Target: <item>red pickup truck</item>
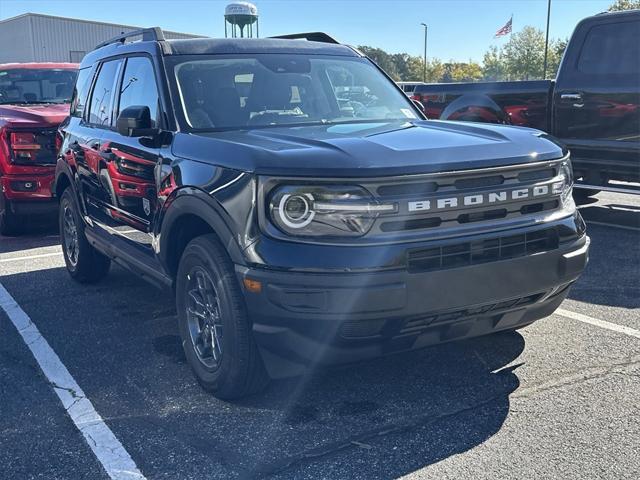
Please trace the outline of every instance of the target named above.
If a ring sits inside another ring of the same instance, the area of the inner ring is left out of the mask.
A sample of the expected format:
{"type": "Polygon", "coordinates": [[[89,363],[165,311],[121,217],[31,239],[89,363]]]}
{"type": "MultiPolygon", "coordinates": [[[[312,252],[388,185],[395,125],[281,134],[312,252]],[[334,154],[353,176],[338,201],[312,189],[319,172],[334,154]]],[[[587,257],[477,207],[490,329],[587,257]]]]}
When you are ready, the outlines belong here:
{"type": "Polygon", "coordinates": [[[14,63],[0,65],[0,234],[9,235],[18,233],[22,224],[21,217],[53,215],[57,208],[57,203],[53,197],[51,190],[57,154],[57,127],[68,115],[70,102],[77,74],[78,65],[69,63],[14,63]]]}

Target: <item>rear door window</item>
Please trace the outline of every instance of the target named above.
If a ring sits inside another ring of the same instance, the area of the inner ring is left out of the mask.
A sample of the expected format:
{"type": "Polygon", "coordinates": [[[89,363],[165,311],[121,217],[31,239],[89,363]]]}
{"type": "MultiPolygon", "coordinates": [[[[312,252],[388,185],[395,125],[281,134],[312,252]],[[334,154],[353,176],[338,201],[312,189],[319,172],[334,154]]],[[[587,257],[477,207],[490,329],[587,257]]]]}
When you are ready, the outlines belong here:
{"type": "Polygon", "coordinates": [[[115,97],[114,93],[117,85],[119,74],[122,63],[122,59],[118,59],[103,63],[98,74],[92,94],[89,115],[89,123],[99,126],[110,128],[113,123],[113,105],[115,97]]]}
{"type": "Polygon", "coordinates": [[[583,73],[602,76],[614,74],[623,75],[640,75],[640,22],[621,22],[616,23],[597,25],[590,29],[588,33],[578,60],[578,70],[583,73]]]}
{"type": "Polygon", "coordinates": [[[71,106],[71,116],[81,118],[83,115],[93,75],[94,69],[93,67],[80,69],[72,97],[71,106]]]}

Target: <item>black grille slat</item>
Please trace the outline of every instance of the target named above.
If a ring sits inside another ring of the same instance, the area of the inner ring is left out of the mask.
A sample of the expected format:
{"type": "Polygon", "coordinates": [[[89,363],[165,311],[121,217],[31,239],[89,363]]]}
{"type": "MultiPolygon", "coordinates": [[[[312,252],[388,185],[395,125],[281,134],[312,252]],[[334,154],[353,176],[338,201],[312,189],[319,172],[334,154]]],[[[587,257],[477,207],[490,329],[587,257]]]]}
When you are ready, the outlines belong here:
{"type": "Polygon", "coordinates": [[[418,195],[432,193],[436,192],[438,189],[438,184],[435,182],[424,182],[420,183],[411,183],[401,184],[383,185],[377,188],[378,195],[385,197],[411,195],[418,195]]]}
{"type": "Polygon", "coordinates": [[[514,235],[510,235],[472,242],[463,242],[425,249],[410,251],[407,258],[407,267],[410,272],[421,272],[462,267],[519,257],[552,250],[559,247],[559,239],[556,229],[551,228],[514,235]]]}
{"type": "Polygon", "coordinates": [[[551,168],[546,169],[542,169],[530,171],[522,172],[518,174],[518,180],[522,182],[526,182],[546,180],[552,179],[556,175],[555,169],[551,168]]]}
{"type": "Polygon", "coordinates": [[[472,189],[482,188],[486,187],[502,185],[506,179],[501,175],[497,175],[493,176],[472,178],[459,179],[454,182],[454,187],[459,190],[472,189]]]}

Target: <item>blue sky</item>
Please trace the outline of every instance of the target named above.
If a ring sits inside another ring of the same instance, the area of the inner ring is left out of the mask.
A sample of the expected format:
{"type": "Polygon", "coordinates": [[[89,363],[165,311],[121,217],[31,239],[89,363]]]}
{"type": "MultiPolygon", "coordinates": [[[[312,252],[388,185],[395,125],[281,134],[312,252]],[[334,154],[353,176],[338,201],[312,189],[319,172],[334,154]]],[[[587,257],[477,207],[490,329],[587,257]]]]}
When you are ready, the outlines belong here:
{"type": "MultiPolygon", "coordinates": [[[[423,38],[422,22],[429,24],[428,57],[435,56],[443,60],[482,60],[482,55],[491,44],[499,45],[507,40],[493,38],[494,33],[513,15],[514,33],[527,24],[545,30],[547,0],[255,0],[260,16],[260,36],[305,31],[326,31],[343,42],[357,45],[364,44],[382,48],[390,52],[405,52],[422,56],[423,38]]],[[[224,36],[223,13],[227,0],[0,0],[0,20],[27,12],[34,12],[142,26],[160,26],[166,29],[212,36],[224,36]]],[[[554,38],[568,38],[579,19],[605,10],[614,0],[552,0],[550,36],[554,38]]]]}

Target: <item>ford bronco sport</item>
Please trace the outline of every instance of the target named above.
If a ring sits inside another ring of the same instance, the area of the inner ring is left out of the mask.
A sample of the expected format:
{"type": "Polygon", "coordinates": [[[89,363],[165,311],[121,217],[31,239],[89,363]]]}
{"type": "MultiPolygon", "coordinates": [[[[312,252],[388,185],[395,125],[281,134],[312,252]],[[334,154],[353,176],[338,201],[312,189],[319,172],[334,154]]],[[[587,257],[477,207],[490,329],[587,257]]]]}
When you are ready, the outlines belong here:
{"type": "Polygon", "coordinates": [[[401,90],[372,62],[356,50],[319,33],[264,39],[215,39],[165,40],[160,29],[145,29],[107,42],[86,56],[81,65],[69,119],[63,126],[55,188],[60,200],[60,228],[65,261],[70,275],[79,282],[94,282],[106,275],[112,260],[157,285],[175,290],[179,329],[187,359],[201,385],[221,398],[235,398],[261,389],[269,378],[298,374],[311,367],[351,362],[453,340],[522,327],[554,312],[586,265],[589,239],[572,199],[572,174],[568,153],[550,137],[536,130],[515,127],[427,121],[401,90]],[[125,42],[133,35],[143,36],[139,42],[125,42]]]}

